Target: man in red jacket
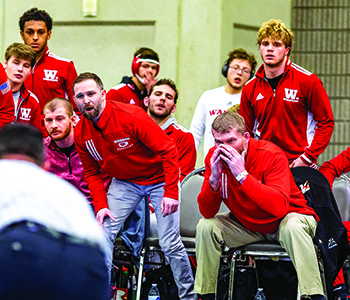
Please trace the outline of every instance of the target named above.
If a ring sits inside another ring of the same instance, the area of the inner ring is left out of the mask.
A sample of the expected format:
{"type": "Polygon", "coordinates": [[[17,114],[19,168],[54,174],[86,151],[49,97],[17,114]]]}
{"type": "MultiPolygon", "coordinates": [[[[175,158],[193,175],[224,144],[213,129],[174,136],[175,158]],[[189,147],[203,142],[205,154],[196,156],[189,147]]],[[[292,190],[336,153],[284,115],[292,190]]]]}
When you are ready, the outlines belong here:
{"type": "MultiPolygon", "coordinates": [[[[176,111],[176,105],[179,93],[174,82],[169,79],[160,79],[157,83],[152,86],[150,90],[150,96],[145,98],[145,105],[147,108],[147,113],[174,142],[177,148],[180,170],[180,182],[192,171],[195,169],[196,157],[196,149],[193,135],[183,127],[177,123],[176,119],[170,115],[176,111]]],[[[124,228],[120,235],[129,248],[133,250],[133,254],[138,257],[140,253],[142,243],[144,236],[144,230],[145,202],[142,200],[128,219],[128,226],[124,228]]],[[[157,236],[156,223],[155,215],[151,213],[150,222],[150,236],[157,236]]],[[[153,208],[151,207],[152,212],[154,212],[153,208]]]]}
{"type": "Polygon", "coordinates": [[[295,183],[291,173],[286,155],[279,147],[267,141],[251,139],[246,129],[243,118],[235,113],[228,111],[215,119],[212,125],[212,130],[215,142],[215,147],[211,148],[205,160],[205,177],[201,192],[197,199],[201,214],[205,217],[197,224],[196,249],[198,266],[196,275],[195,292],[202,294],[202,299],[214,299],[222,246],[235,247],[258,241],[277,240],[286,250],[291,258],[297,273],[300,291],[305,299],[325,299],[316,256],[312,239],[316,230],[318,218],[313,209],[307,206],[305,199],[295,183]],[[225,203],[231,213],[217,214],[220,208],[221,202],[225,203]]]}
{"type": "Polygon", "coordinates": [[[154,121],[140,107],[113,101],[106,101],[106,94],[101,79],[94,73],[84,73],[79,75],[73,84],[74,98],[79,109],[84,117],[78,123],[75,128],[75,144],[84,168],[84,175],[92,196],[98,221],[106,229],[110,242],[109,265],[111,267],[113,242],[128,216],[143,198],[149,197],[156,212],[160,246],[169,259],[170,264],[178,289],[180,299],[196,299],[196,295],[193,291],[194,280],[188,258],[179,233],[178,189],[179,175],[179,166],[176,147],[174,143],[154,121]],[[107,195],[104,189],[101,177],[100,168],[113,178],[107,195]]]}
{"type": "Polygon", "coordinates": [[[242,91],[241,102],[239,112],[244,118],[247,128],[251,136],[272,142],[286,152],[291,167],[302,166],[314,166],[318,157],[328,146],[334,127],[334,122],[332,110],[329,99],[321,81],[316,75],[291,62],[289,58],[294,37],[294,33],[279,20],[272,19],[262,24],[259,31],[257,40],[263,64],[256,73],[254,78],[246,84],[242,91]]]}
{"type": "Polygon", "coordinates": [[[131,77],[124,76],[119,84],[108,91],[106,98],[108,100],[113,100],[139,106],[144,108],[144,99],[148,94],[152,85],[158,81],[155,78],[159,72],[160,64],[158,54],[150,48],[142,47],[135,52],[131,67],[133,76],[131,77]]]}
{"type": "Polygon", "coordinates": [[[0,128],[6,124],[13,122],[14,118],[14,103],[10,84],[8,80],[7,76],[2,64],[0,62],[0,128]]]}
{"type": "Polygon", "coordinates": [[[40,102],[40,108],[42,109],[48,101],[56,97],[65,98],[69,100],[74,107],[74,109],[78,114],[78,111],[73,100],[72,84],[77,75],[76,70],[72,61],[58,56],[50,52],[48,46],[48,40],[50,40],[52,32],[52,19],[46,11],[35,8],[31,8],[20,17],[19,24],[21,37],[25,44],[30,46],[36,53],[36,63],[30,75],[26,80],[26,85],[38,98],[40,102]]]}
{"type": "Polygon", "coordinates": [[[5,55],[5,60],[4,65],[6,73],[8,77],[12,92],[15,108],[14,121],[28,123],[33,125],[43,132],[45,130],[41,125],[41,119],[42,119],[39,101],[33,93],[26,88],[24,82],[34,66],[36,59],[36,54],[31,47],[28,46],[21,43],[13,43],[6,48],[5,55]]]}

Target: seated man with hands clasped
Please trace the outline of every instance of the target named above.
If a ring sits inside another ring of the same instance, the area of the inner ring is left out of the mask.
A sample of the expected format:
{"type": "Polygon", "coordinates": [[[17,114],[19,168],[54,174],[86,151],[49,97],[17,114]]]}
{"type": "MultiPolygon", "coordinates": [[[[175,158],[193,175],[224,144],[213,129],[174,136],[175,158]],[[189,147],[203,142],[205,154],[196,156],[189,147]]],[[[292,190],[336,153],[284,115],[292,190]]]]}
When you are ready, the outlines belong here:
{"type": "Polygon", "coordinates": [[[215,119],[212,125],[212,131],[215,142],[215,147],[211,148],[205,160],[205,177],[201,192],[197,199],[200,211],[204,218],[200,220],[197,226],[196,241],[196,249],[198,265],[195,282],[195,292],[200,293],[203,300],[215,299],[216,285],[222,246],[235,247],[259,241],[279,241],[289,254],[297,273],[300,291],[303,299],[325,299],[316,256],[312,239],[315,234],[318,218],[313,209],[307,206],[305,199],[295,183],[290,170],[288,160],[285,154],[280,148],[268,141],[251,139],[246,129],[243,118],[235,113],[228,111],[215,119]],[[216,215],[222,200],[231,212],[216,215]]]}

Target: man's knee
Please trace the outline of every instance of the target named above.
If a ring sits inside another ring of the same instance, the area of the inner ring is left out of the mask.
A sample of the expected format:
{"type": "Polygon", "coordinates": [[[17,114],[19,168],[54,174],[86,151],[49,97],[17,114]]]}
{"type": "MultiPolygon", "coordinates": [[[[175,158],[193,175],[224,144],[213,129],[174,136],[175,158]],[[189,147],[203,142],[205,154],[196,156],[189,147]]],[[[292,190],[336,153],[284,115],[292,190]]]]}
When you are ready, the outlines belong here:
{"type": "Polygon", "coordinates": [[[201,218],[198,223],[196,229],[196,238],[203,237],[207,237],[212,235],[214,227],[214,223],[213,218],[209,219],[203,218],[201,218]]]}
{"type": "Polygon", "coordinates": [[[305,218],[301,215],[297,214],[289,214],[285,216],[280,225],[280,230],[279,234],[281,238],[282,237],[289,238],[296,234],[299,235],[300,233],[304,234],[306,233],[311,236],[315,235],[314,234],[314,226],[312,226],[307,218],[309,218],[310,217],[305,218]]]}

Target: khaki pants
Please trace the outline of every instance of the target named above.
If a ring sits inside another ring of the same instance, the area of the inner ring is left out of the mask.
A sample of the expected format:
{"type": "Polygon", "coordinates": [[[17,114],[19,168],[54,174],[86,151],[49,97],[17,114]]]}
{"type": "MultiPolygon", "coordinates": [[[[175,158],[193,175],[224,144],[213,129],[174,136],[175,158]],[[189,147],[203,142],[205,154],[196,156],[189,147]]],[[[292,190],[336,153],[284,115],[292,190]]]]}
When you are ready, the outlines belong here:
{"type": "Polygon", "coordinates": [[[250,243],[259,241],[278,240],[288,253],[297,272],[299,288],[302,295],[324,294],[319,271],[317,259],[312,239],[315,234],[317,223],[313,216],[294,213],[290,213],[284,217],[281,222],[277,233],[273,235],[266,235],[255,232],[250,232],[238,222],[235,219],[232,214],[227,213],[223,213],[209,219],[201,219],[197,225],[196,242],[197,267],[194,292],[201,294],[215,293],[221,253],[224,246],[231,247],[238,247],[250,243]]]}

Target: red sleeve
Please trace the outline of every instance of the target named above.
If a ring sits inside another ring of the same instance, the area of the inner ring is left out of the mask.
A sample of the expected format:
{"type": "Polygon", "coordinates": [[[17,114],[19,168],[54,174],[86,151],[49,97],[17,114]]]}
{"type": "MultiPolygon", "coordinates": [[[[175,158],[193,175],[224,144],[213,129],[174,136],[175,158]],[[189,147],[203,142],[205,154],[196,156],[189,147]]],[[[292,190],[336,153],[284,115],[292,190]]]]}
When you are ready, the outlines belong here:
{"type": "Polygon", "coordinates": [[[312,162],[316,161],[319,155],[324,152],[330,141],[333,132],[334,126],[334,120],[332,110],[328,96],[325,90],[321,81],[313,74],[311,77],[315,80],[306,86],[309,90],[308,97],[308,109],[310,113],[312,113],[313,120],[317,122],[314,136],[311,145],[306,149],[304,154],[308,160],[312,162]]]}
{"type": "Polygon", "coordinates": [[[240,102],[239,113],[244,119],[246,127],[252,138],[253,136],[254,138],[254,134],[253,132],[255,124],[256,119],[253,107],[249,99],[250,92],[249,90],[249,86],[244,86],[242,91],[241,98],[240,102]]]}
{"type": "Polygon", "coordinates": [[[68,100],[72,103],[74,110],[75,113],[80,116],[81,114],[81,113],[77,107],[73,98],[74,93],[73,92],[72,86],[74,81],[77,77],[78,75],[73,62],[71,60],[68,65],[67,71],[66,84],[65,88],[68,98],[68,100]]]}
{"type": "Polygon", "coordinates": [[[179,161],[178,161],[176,145],[160,127],[148,116],[144,110],[139,109],[134,112],[133,125],[135,136],[145,145],[155,153],[159,154],[162,160],[165,180],[164,193],[164,197],[170,197],[168,198],[178,199],[179,195],[178,187],[179,177],[179,161]]]}
{"type": "Polygon", "coordinates": [[[196,159],[197,155],[193,135],[189,132],[185,132],[182,136],[177,142],[177,146],[179,162],[180,170],[180,182],[191,172],[195,169],[196,159]]]}
{"type": "Polygon", "coordinates": [[[100,167],[93,157],[91,156],[84,143],[81,142],[79,137],[83,134],[76,128],[75,135],[74,133],[75,145],[78,153],[83,166],[84,172],[84,176],[85,180],[88,185],[90,191],[90,195],[92,196],[94,208],[96,213],[100,210],[104,208],[108,208],[106,192],[104,188],[104,183],[100,171],[100,167]]]}
{"type": "Polygon", "coordinates": [[[8,82],[6,73],[1,63],[0,64],[0,128],[4,125],[10,123],[14,121],[15,111],[14,103],[11,88],[9,82],[8,82]]]}
{"type": "Polygon", "coordinates": [[[291,174],[287,158],[284,153],[276,153],[271,161],[267,163],[267,159],[262,159],[266,165],[265,173],[262,182],[250,175],[249,174],[239,189],[244,193],[244,194],[258,205],[261,209],[278,218],[281,218],[287,214],[289,208],[291,189],[291,174]]]}
{"type": "Polygon", "coordinates": [[[350,147],[348,147],[348,148],[335,157],[329,161],[323,163],[319,170],[328,180],[332,188],[334,180],[334,179],[339,177],[344,173],[346,173],[350,171],[350,147]]]}
{"type": "Polygon", "coordinates": [[[199,207],[200,212],[204,218],[210,218],[216,215],[219,211],[222,199],[221,198],[221,187],[216,193],[212,190],[209,184],[209,178],[211,175],[211,169],[210,160],[214,151],[211,149],[205,159],[205,176],[201,190],[200,194],[198,196],[197,200],[199,207]]]}

